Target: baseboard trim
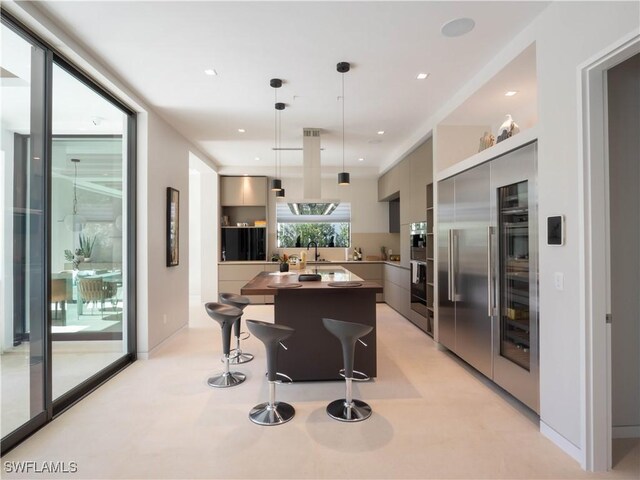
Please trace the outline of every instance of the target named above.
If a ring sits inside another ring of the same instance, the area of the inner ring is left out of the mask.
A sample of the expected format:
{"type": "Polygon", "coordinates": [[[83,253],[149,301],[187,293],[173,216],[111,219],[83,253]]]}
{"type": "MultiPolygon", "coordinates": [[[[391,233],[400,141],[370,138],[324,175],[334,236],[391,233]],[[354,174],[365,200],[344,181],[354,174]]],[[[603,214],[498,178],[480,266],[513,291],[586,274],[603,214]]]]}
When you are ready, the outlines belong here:
{"type": "Polygon", "coordinates": [[[617,438],[640,438],[640,425],[633,426],[620,426],[616,427],[616,426],[612,427],[612,438],[616,439],[617,438]]]}
{"type": "Polygon", "coordinates": [[[136,354],[138,360],[148,360],[155,356],[160,350],[163,346],[167,344],[167,342],[173,338],[184,329],[188,327],[188,323],[186,323],[166,338],[148,352],[142,352],[138,351],[136,354]]]}
{"type": "Polygon", "coordinates": [[[582,450],[541,420],[540,423],[540,432],[562,450],[575,460],[581,465],[583,464],[583,454],[582,450]]]}

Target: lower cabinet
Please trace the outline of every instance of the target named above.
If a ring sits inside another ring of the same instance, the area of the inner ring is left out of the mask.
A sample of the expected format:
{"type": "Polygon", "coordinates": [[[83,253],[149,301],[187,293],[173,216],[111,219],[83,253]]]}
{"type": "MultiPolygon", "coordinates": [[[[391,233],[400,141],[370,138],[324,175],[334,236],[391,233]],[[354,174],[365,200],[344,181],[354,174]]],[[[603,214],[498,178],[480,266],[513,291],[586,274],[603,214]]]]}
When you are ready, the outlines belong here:
{"type": "Polygon", "coordinates": [[[399,266],[384,264],[384,299],[387,304],[399,313],[409,319],[411,312],[410,303],[411,299],[410,294],[410,270],[399,266]]]}
{"type": "MultiPolygon", "coordinates": [[[[218,270],[218,291],[221,292],[240,294],[240,289],[253,278],[261,272],[266,270],[266,268],[272,266],[263,264],[257,265],[224,265],[220,264],[218,270]]],[[[265,303],[265,296],[261,295],[255,296],[248,296],[252,303],[261,304],[265,303]]],[[[272,296],[269,296],[273,303],[272,296]]]]}
{"type": "MultiPolygon", "coordinates": [[[[357,263],[345,263],[339,265],[366,281],[371,281],[377,283],[382,286],[384,286],[383,273],[383,264],[379,263],[365,263],[361,264],[357,263]]],[[[380,293],[376,295],[376,302],[384,302],[384,293],[380,293]]]]}

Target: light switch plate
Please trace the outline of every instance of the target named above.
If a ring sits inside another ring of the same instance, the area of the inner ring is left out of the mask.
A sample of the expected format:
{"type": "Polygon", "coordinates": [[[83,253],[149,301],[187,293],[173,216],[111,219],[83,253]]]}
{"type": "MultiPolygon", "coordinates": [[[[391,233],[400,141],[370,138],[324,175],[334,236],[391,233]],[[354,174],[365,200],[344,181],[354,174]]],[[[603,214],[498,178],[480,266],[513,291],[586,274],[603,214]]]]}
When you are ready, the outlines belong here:
{"type": "Polygon", "coordinates": [[[554,277],[554,282],[556,290],[563,291],[564,289],[564,274],[561,272],[555,272],[554,277]]]}

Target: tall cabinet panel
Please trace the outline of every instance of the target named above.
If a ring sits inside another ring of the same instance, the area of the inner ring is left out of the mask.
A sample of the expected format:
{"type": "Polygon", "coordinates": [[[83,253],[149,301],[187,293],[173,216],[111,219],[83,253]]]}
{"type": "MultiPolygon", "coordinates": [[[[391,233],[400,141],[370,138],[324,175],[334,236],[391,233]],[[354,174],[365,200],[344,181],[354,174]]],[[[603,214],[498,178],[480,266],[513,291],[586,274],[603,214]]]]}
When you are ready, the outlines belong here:
{"type": "Polygon", "coordinates": [[[490,218],[490,164],[484,164],[461,174],[455,177],[455,225],[453,233],[453,250],[454,278],[452,282],[456,304],[456,354],[487,376],[491,376],[492,368],[492,351],[491,316],[488,310],[488,263],[487,259],[488,239],[488,229],[490,218]]]}
{"type": "Polygon", "coordinates": [[[440,181],[438,185],[438,208],[437,212],[438,224],[438,315],[438,342],[455,352],[455,303],[452,297],[452,287],[451,283],[452,277],[453,231],[455,227],[455,178],[440,181]]]}

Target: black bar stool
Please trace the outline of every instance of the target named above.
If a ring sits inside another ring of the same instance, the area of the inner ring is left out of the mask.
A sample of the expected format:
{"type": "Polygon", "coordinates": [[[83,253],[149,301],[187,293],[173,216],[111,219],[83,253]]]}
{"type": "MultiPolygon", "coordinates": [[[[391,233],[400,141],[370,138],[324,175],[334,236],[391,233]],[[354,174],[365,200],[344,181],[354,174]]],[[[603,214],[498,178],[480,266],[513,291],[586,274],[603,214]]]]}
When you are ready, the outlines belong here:
{"type": "Polygon", "coordinates": [[[337,420],[348,422],[355,422],[365,420],[371,416],[372,410],[368,404],[358,399],[353,399],[352,392],[352,388],[354,359],[356,342],[362,337],[372,331],[372,326],[351,322],[341,321],[327,318],[323,318],[323,324],[327,330],[339,339],[342,345],[346,386],[346,398],[333,401],[328,405],[326,409],[329,416],[337,420]]]}
{"type": "Polygon", "coordinates": [[[220,324],[222,331],[224,371],[217,375],[208,379],[208,385],[212,387],[221,388],[230,387],[238,385],[246,380],[246,375],[240,372],[229,372],[229,366],[230,344],[231,330],[233,323],[243,315],[243,311],[235,307],[214,302],[210,302],[204,305],[209,316],[220,324]]]}
{"type": "MultiPolygon", "coordinates": [[[[234,335],[236,339],[236,348],[231,351],[229,362],[231,364],[241,364],[250,362],[255,357],[252,354],[243,352],[240,347],[241,333],[241,318],[238,318],[234,323],[234,335]]],[[[243,311],[246,306],[250,304],[249,298],[232,293],[219,293],[219,303],[233,306],[243,311]]]]}
{"type": "Polygon", "coordinates": [[[267,363],[267,373],[269,388],[269,401],[255,406],[251,411],[249,415],[250,420],[255,423],[261,425],[277,425],[285,423],[292,419],[295,414],[294,407],[287,403],[275,401],[275,393],[277,373],[276,369],[278,349],[282,341],[292,335],[295,331],[292,327],[254,320],[247,320],[246,323],[249,330],[253,335],[264,343],[266,349],[267,363]]]}

